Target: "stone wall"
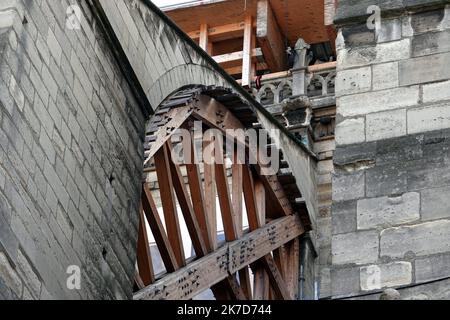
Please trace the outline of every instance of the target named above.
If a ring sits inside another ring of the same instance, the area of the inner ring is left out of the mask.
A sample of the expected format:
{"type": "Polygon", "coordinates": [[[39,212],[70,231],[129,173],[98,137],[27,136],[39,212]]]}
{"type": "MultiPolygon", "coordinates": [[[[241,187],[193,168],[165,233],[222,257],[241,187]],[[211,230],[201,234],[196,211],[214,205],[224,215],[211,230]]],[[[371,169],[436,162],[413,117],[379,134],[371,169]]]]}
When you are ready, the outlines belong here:
{"type": "Polygon", "coordinates": [[[76,1],[2,0],[0,6],[0,298],[46,299],[113,298],[131,298],[133,284],[138,212],[142,166],[144,123],[145,119],[104,39],[104,34],[84,1],[79,3],[82,7],[81,29],[70,30],[66,26],[66,9],[76,1]],[[71,264],[81,268],[81,290],[68,290],[66,283],[68,278],[67,269],[71,264]]]}
{"type": "MultiPolygon", "coordinates": [[[[449,1],[414,1],[419,6],[408,7],[408,2],[377,1],[382,10],[381,28],[375,31],[366,26],[368,1],[345,1],[340,1],[336,22],[339,26],[338,51],[338,73],[336,83],[337,108],[336,149],[334,157],[332,224],[332,255],[331,290],[334,297],[358,296],[391,287],[417,286],[450,277],[450,205],[448,201],[450,186],[450,10],[449,1]]],[[[428,298],[441,297],[442,293],[434,295],[431,290],[428,298]]]]}

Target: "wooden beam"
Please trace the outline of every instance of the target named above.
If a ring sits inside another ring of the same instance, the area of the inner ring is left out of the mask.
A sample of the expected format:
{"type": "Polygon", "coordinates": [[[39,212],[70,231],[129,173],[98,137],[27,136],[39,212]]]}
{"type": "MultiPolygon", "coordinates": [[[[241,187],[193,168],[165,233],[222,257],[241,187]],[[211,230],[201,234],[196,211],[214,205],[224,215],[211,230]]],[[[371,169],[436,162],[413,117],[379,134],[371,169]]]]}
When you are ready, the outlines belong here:
{"type": "Polygon", "coordinates": [[[255,268],[254,277],[254,291],[253,296],[254,300],[268,300],[269,298],[269,294],[270,286],[269,277],[265,270],[265,269],[260,266],[259,266],[255,268]]]}
{"type": "MultiPolygon", "coordinates": [[[[212,57],[217,63],[222,64],[234,62],[241,62],[244,56],[244,51],[239,51],[231,53],[230,53],[214,56],[212,57]]],[[[262,48],[256,48],[252,49],[251,54],[252,61],[257,62],[263,62],[263,53],[261,49],[262,48]]]]}
{"type": "Polygon", "coordinates": [[[232,166],[232,199],[234,218],[237,235],[237,238],[241,236],[243,232],[242,200],[243,192],[243,169],[244,165],[239,163],[238,155],[236,149],[235,149],[232,166]]]}
{"type": "Polygon", "coordinates": [[[248,267],[244,267],[243,269],[239,270],[238,274],[239,276],[239,281],[243,292],[247,298],[248,300],[252,300],[253,297],[252,292],[251,282],[250,278],[249,269],[248,267]]]}
{"type": "Polygon", "coordinates": [[[286,249],[286,248],[283,246],[273,251],[273,256],[276,264],[284,280],[285,279],[288,272],[287,268],[288,260],[286,249]]]}
{"type": "MultiPolygon", "coordinates": [[[[224,133],[230,135],[231,138],[237,139],[237,142],[246,145],[245,141],[240,136],[235,134],[237,128],[243,130],[247,129],[243,125],[227,108],[217,101],[209,97],[201,96],[199,99],[202,104],[206,106],[195,110],[192,115],[204,121],[210,125],[219,129],[224,133]],[[227,129],[235,129],[233,130],[225,130],[227,129]]],[[[285,192],[276,175],[260,175],[260,177],[267,189],[268,195],[276,201],[276,205],[279,212],[285,215],[290,215],[294,213],[290,202],[285,193],[285,192]]],[[[255,164],[255,168],[260,171],[260,166],[255,164]]]]}
{"type": "MultiPolygon", "coordinates": [[[[224,69],[228,74],[233,75],[238,75],[242,74],[242,65],[238,65],[240,66],[230,67],[224,67],[224,69]]],[[[263,71],[268,69],[268,67],[266,63],[264,62],[258,62],[256,65],[256,70],[259,71],[263,71]]],[[[240,84],[242,84],[242,80],[240,79],[236,81],[240,84]]]]}
{"type": "Polygon", "coordinates": [[[226,244],[212,253],[193,262],[179,270],[168,275],[162,279],[136,293],[133,299],[142,300],[165,299],[189,299],[197,295],[215,284],[240,270],[268,254],[280,246],[304,233],[299,217],[294,215],[277,219],[255,231],[249,233],[237,240],[226,244]]]}
{"type": "Polygon", "coordinates": [[[208,28],[207,24],[201,24],[200,28],[199,45],[203,50],[209,54],[211,54],[211,52],[208,52],[209,46],[209,41],[208,28]]]}
{"type": "Polygon", "coordinates": [[[234,220],[233,205],[232,207],[231,201],[227,175],[225,163],[225,159],[223,155],[222,147],[222,143],[220,142],[215,145],[218,147],[217,154],[221,156],[221,159],[215,159],[215,172],[217,192],[218,196],[225,236],[226,241],[233,241],[237,238],[236,227],[234,220]]]}
{"type": "MultiPolygon", "coordinates": [[[[211,41],[217,42],[232,39],[243,37],[245,24],[244,22],[236,22],[238,23],[233,23],[225,25],[213,27],[208,28],[208,36],[211,41]]],[[[201,34],[201,30],[198,30],[186,33],[193,39],[200,39],[201,34]]],[[[254,27],[256,27],[256,23],[254,23],[254,27]]]]}
{"type": "Polygon", "coordinates": [[[247,300],[247,297],[242,289],[240,284],[238,282],[234,276],[230,275],[225,280],[228,287],[228,289],[231,295],[231,299],[234,300],[239,300],[239,301],[243,300],[247,300]]]}
{"type": "Polygon", "coordinates": [[[261,180],[259,179],[255,179],[254,182],[254,188],[255,196],[257,207],[258,221],[259,225],[258,227],[265,224],[266,218],[266,193],[265,188],[261,180]]]}
{"type": "Polygon", "coordinates": [[[150,191],[145,184],[142,187],[142,206],[146,217],[154,237],[167,272],[172,272],[180,268],[178,264],[174,253],[159,216],[157,209],[150,191]]]}
{"type": "Polygon", "coordinates": [[[253,18],[251,15],[247,15],[245,19],[245,23],[244,32],[243,54],[242,67],[243,65],[242,74],[242,86],[250,86],[252,81],[255,76],[255,72],[256,68],[253,63],[252,58],[252,51],[254,48],[256,43],[255,39],[255,35],[253,31],[253,18]]]}
{"type": "Polygon", "coordinates": [[[290,293],[294,300],[298,299],[299,272],[300,254],[300,242],[298,237],[285,245],[287,252],[288,260],[287,267],[289,271],[286,273],[287,279],[286,281],[288,285],[288,289],[290,293]]]}
{"type": "Polygon", "coordinates": [[[150,150],[145,152],[146,162],[145,160],[144,166],[155,154],[172,136],[176,131],[189,117],[192,113],[194,109],[195,102],[192,104],[187,106],[170,109],[163,117],[163,121],[167,122],[161,127],[160,127],[155,135],[156,137],[154,142],[150,144],[150,150]]]}
{"type": "MultiPolygon", "coordinates": [[[[170,172],[173,180],[173,184],[182,213],[192,242],[193,247],[195,251],[197,257],[201,257],[207,254],[206,246],[203,238],[202,233],[196,218],[193,207],[190,200],[184,181],[184,179],[180,170],[179,166],[174,163],[172,158],[169,160],[170,172]]],[[[173,149],[172,148],[170,142],[168,142],[169,150],[173,149]]]]}
{"type": "Polygon", "coordinates": [[[214,141],[203,141],[203,149],[204,177],[204,201],[205,205],[209,236],[211,243],[211,247],[213,250],[217,248],[217,226],[216,199],[215,174],[215,167],[213,163],[213,154],[204,151],[207,150],[211,150],[210,144],[214,144],[214,141]]]}
{"type": "Polygon", "coordinates": [[[140,216],[139,223],[138,241],[137,250],[137,263],[139,271],[140,280],[141,280],[144,286],[147,286],[155,281],[155,278],[152,263],[151,254],[150,250],[149,243],[143,210],[142,205],[140,207],[139,218],[140,216]]]}
{"type": "MultiPolygon", "coordinates": [[[[195,139],[192,133],[191,135],[191,162],[186,164],[187,174],[190,191],[194,210],[201,232],[206,248],[208,252],[212,251],[212,236],[209,231],[209,227],[207,215],[208,211],[206,207],[204,194],[198,162],[198,158],[195,147],[195,139]]],[[[210,177],[210,173],[208,173],[208,181],[210,177]]],[[[207,182],[211,184],[211,181],[207,182]]],[[[205,179],[206,182],[206,176],[205,179]]]]}
{"type": "Polygon", "coordinates": [[[261,260],[262,263],[268,275],[271,284],[278,299],[284,300],[288,300],[292,299],[292,298],[287,288],[286,282],[284,280],[273,258],[270,254],[266,254],[261,260]]]}
{"type": "Polygon", "coordinates": [[[261,225],[260,217],[258,213],[258,205],[256,200],[255,191],[252,173],[249,167],[245,166],[243,169],[243,189],[244,197],[246,208],[247,216],[249,224],[249,229],[252,231],[258,229],[261,225]]]}
{"type": "Polygon", "coordinates": [[[178,264],[182,266],[185,265],[185,258],[182,238],[179,224],[178,215],[175,199],[172,176],[169,165],[169,151],[166,144],[165,144],[156,152],[154,158],[161,200],[167,233],[168,237],[175,254],[178,264]]]}
{"type": "Polygon", "coordinates": [[[271,72],[278,72],[286,69],[286,46],[283,39],[283,36],[271,7],[269,0],[259,0],[257,4],[257,40],[260,47],[261,47],[264,54],[265,60],[271,72]]]}

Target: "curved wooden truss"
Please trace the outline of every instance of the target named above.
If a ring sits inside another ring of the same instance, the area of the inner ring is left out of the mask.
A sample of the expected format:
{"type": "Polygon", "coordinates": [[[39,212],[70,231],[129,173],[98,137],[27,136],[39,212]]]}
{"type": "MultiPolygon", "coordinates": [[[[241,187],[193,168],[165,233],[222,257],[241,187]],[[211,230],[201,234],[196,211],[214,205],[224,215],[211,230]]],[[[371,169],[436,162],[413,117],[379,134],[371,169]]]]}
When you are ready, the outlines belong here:
{"type": "MultiPolygon", "coordinates": [[[[246,129],[245,125],[225,106],[215,99],[205,95],[179,95],[169,100],[155,117],[146,155],[147,171],[155,171],[165,225],[163,225],[148,179],[143,183],[137,258],[136,284],[140,290],[135,293],[134,299],[190,299],[210,288],[217,299],[259,300],[264,299],[295,299],[297,294],[299,254],[299,236],[305,232],[305,228],[292,203],[292,195],[288,195],[276,175],[261,175],[262,166],[259,162],[252,164],[238,162],[235,155],[227,155],[222,145],[215,146],[215,161],[207,161],[208,153],[204,152],[203,164],[193,160],[199,158],[199,140],[193,129],[192,120],[201,121],[204,129],[214,128],[234,138],[235,149],[240,145],[246,150],[247,159],[250,152],[248,141],[232,134],[228,129],[246,129]],[[149,246],[146,221],[149,225],[166,270],[162,276],[155,276],[149,246]],[[195,254],[195,259],[185,259],[178,210],[182,213],[195,254]],[[181,164],[174,160],[172,151],[175,145],[184,145],[184,156],[189,155],[191,161],[181,164]],[[220,213],[226,243],[218,244],[216,218],[220,213]],[[189,133],[180,142],[176,139],[178,127],[189,133]],[[244,213],[249,226],[244,231],[243,218],[244,213]]],[[[201,141],[203,151],[218,140],[201,141]]]]}

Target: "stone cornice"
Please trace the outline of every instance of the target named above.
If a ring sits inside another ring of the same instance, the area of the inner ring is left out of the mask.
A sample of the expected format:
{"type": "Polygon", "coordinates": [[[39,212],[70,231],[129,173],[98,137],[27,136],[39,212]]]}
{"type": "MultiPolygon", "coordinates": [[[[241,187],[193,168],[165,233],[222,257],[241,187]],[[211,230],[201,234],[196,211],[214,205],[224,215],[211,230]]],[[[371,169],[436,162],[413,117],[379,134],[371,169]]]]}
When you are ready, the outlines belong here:
{"type": "Polygon", "coordinates": [[[450,4],[450,0],[340,0],[338,6],[334,22],[336,26],[341,26],[359,23],[366,21],[370,14],[366,13],[368,8],[373,5],[379,6],[383,17],[393,17],[402,15],[406,13],[426,11],[434,9],[442,8],[446,5],[450,4]]]}

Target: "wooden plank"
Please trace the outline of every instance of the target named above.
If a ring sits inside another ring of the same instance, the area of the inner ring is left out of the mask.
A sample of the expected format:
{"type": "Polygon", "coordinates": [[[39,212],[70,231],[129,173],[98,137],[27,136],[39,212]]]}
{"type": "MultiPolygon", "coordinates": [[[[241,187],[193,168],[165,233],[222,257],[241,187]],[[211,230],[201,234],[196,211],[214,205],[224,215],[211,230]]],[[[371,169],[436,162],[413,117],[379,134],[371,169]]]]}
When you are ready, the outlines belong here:
{"type": "Polygon", "coordinates": [[[268,254],[285,243],[301,235],[304,231],[300,221],[299,217],[294,215],[277,219],[264,226],[259,229],[249,233],[237,240],[226,244],[212,253],[193,262],[179,270],[168,275],[162,279],[136,293],[133,298],[139,300],[144,299],[150,300],[157,299],[189,299],[209,288],[220,281],[225,279],[228,275],[233,274],[268,254]]]}
{"type": "Polygon", "coordinates": [[[239,301],[243,300],[247,300],[247,296],[244,293],[240,285],[234,276],[230,275],[225,280],[228,287],[228,289],[231,295],[231,299],[234,300],[239,300],[239,301]]]}
{"type": "Polygon", "coordinates": [[[185,265],[185,258],[182,238],[179,224],[178,215],[175,199],[172,176],[169,165],[169,153],[166,143],[156,152],[154,158],[158,181],[166,228],[168,237],[175,254],[177,261],[180,266],[185,265]]]}
{"type": "Polygon", "coordinates": [[[252,300],[253,296],[252,291],[250,276],[248,267],[244,267],[246,268],[241,269],[238,273],[240,285],[242,289],[243,293],[244,293],[248,300],[252,300]]]}
{"type": "Polygon", "coordinates": [[[205,205],[209,236],[211,243],[211,248],[216,250],[217,246],[217,224],[216,201],[215,172],[215,167],[213,163],[213,155],[204,151],[210,148],[209,145],[214,141],[203,141],[203,152],[204,160],[203,158],[204,168],[204,201],[205,205]]]}
{"type": "Polygon", "coordinates": [[[288,289],[290,293],[294,300],[298,299],[299,272],[300,254],[300,242],[298,237],[285,245],[287,251],[288,261],[287,267],[289,271],[286,275],[287,279],[286,281],[288,285],[288,289]]]}
{"type": "Polygon", "coordinates": [[[215,172],[217,192],[218,196],[225,236],[226,241],[233,241],[237,238],[236,225],[234,219],[233,207],[231,203],[231,199],[230,194],[228,180],[225,163],[225,159],[223,154],[222,145],[223,145],[221,141],[217,141],[216,146],[217,148],[216,153],[220,158],[215,160],[215,172]]]}
{"type": "MultiPolygon", "coordinates": [[[[238,65],[240,66],[230,67],[224,67],[225,71],[229,74],[232,75],[241,75],[242,73],[242,65],[238,65]]],[[[268,67],[266,63],[264,62],[258,62],[256,65],[256,71],[263,71],[268,69],[268,67]]],[[[242,79],[238,79],[240,80],[235,80],[240,84],[242,84],[242,79]]]]}
{"type": "Polygon", "coordinates": [[[254,300],[268,300],[269,298],[269,294],[270,286],[269,277],[264,268],[258,266],[255,270],[254,277],[254,291],[253,296],[254,300]]]}
{"type": "MultiPolygon", "coordinates": [[[[193,207],[190,200],[184,181],[181,171],[178,165],[173,162],[173,159],[169,159],[170,172],[173,180],[173,184],[182,213],[192,242],[193,247],[195,251],[197,257],[201,257],[206,255],[207,251],[205,243],[203,238],[202,233],[196,218],[193,207]]],[[[168,141],[168,151],[172,149],[170,144],[168,141]]]]}
{"type": "Polygon", "coordinates": [[[238,155],[235,149],[232,166],[232,199],[234,218],[237,233],[237,237],[241,236],[243,232],[242,202],[243,190],[243,166],[245,165],[239,163],[238,155]]]}
{"type": "Polygon", "coordinates": [[[155,277],[154,275],[149,244],[149,243],[143,210],[142,205],[140,207],[140,213],[138,237],[137,254],[137,262],[139,273],[140,279],[145,287],[147,286],[155,281],[155,277]]]}
{"type": "Polygon", "coordinates": [[[165,142],[169,140],[176,131],[189,117],[192,113],[194,109],[194,104],[190,104],[192,105],[170,109],[164,116],[163,121],[166,121],[166,124],[159,128],[155,135],[156,139],[150,146],[150,150],[145,153],[146,161],[145,159],[144,166],[164,144],[165,142]]]}
{"type": "Polygon", "coordinates": [[[276,264],[284,280],[285,279],[288,272],[287,268],[288,260],[286,249],[284,246],[281,247],[273,251],[273,256],[276,264]]]}
{"type": "Polygon", "coordinates": [[[172,272],[179,269],[179,265],[175,257],[174,253],[159,216],[157,209],[150,191],[146,185],[144,184],[142,188],[142,206],[146,217],[158,247],[159,251],[167,272],[172,272]]]}
{"type": "MultiPolygon", "coordinates": [[[[207,210],[205,204],[204,194],[198,162],[198,157],[196,153],[195,146],[195,140],[192,133],[191,136],[191,163],[186,164],[188,181],[192,199],[193,207],[196,217],[207,251],[210,252],[212,249],[212,236],[209,230],[209,225],[207,219],[207,210]]],[[[210,176],[208,173],[208,180],[210,176]]]]}
{"type": "Polygon", "coordinates": [[[248,166],[244,166],[243,171],[243,190],[246,209],[250,232],[257,229],[261,226],[260,218],[258,212],[258,205],[256,201],[254,185],[252,172],[248,166]]]}
{"type": "Polygon", "coordinates": [[[273,13],[269,0],[259,0],[257,4],[257,30],[256,34],[258,43],[264,54],[265,60],[271,72],[278,72],[286,69],[286,45],[274,14],[273,13]]]}
{"type": "Polygon", "coordinates": [[[208,52],[208,46],[209,42],[208,33],[208,25],[206,24],[201,24],[200,29],[199,41],[199,45],[203,50],[209,54],[211,54],[211,52],[208,52]]]}
{"type": "Polygon", "coordinates": [[[285,300],[290,300],[291,296],[289,292],[286,284],[273,258],[270,254],[266,254],[261,260],[262,263],[268,275],[270,282],[275,293],[278,299],[285,300]]]}
{"type": "MultiPolygon", "coordinates": [[[[232,39],[238,38],[243,36],[244,32],[245,22],[237,22],[235,23],[227,24],[219,26],[211,27],[208,28],[208,36],[211,41],[217,42],[232,39]]],[[[192,31],[187,33],[192,39],[200,39],[201,34],[201,30],[192,31]]],[[[256,28],[256,23],[254,25],[256,28]]]]}
{"type": "MultiPolygon", "coordinates": [[[[235,52],[219,55],[211,57],[218,63],[221,64],[229,63],[237,61],[241,62],[244,57],[244,51],[239,51],[235,52]]],[[[251,61],[256,62],[263,62],[263,52],[261,48],[255,48],[251,50],[251,61]]]]}
{"type": "Polygon", "coordinates": [[[266,220],[266,193],[265,188],[261,180],[259,179],[255,179],[254,182],[255,199],[256,199],[259,226],[264,225],[266,220]]]}
{"type": "Polygon", "coordinates": [[[251,15],[247,15],[245,19],[244,36],[243,50],[243,54],[242,67],[243,65],[242,74],[242,86],[250,86],[251,83],[255,75],[254,73],[256,68],[253,64],[252,59],[252,51],[255,46],[255,36],[253,30],[253,19],[251,15]]]}

